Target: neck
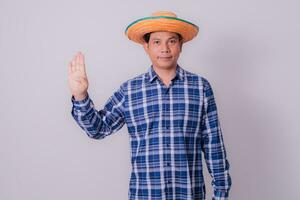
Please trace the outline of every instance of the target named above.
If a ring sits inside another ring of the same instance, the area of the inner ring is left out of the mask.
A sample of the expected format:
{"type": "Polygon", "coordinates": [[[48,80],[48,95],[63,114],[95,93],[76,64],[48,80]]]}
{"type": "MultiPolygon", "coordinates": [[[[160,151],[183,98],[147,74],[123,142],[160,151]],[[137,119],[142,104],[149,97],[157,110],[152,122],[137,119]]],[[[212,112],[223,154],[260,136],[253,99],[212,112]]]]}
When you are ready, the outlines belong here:
{"type": "Polygon", "coordinates": [[[177,63],[176,65],[169,68],[159,68],[153,65],[153,68],[156,73],[166,86],[168,86],[171,82],[171,80],[175,77],[176,73],[177,63]]]}

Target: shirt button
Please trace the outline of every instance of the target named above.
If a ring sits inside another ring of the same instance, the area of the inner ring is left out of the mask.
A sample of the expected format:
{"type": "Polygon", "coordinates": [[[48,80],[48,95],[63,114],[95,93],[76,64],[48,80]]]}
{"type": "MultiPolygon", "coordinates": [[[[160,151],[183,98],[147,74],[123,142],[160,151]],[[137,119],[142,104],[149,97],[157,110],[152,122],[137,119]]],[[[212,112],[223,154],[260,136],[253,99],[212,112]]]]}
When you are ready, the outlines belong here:
{"type": "Polygon", "coordinates": [[[167,183],[170,184],[171,182],[171,180],[167,180],[167,183]]]}

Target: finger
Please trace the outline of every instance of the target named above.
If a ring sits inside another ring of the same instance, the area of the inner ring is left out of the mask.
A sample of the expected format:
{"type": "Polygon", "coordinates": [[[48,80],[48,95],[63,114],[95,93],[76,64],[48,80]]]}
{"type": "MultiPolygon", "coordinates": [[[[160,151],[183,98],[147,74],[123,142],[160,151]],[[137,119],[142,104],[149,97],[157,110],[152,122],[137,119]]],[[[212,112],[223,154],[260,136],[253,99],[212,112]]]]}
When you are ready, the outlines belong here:
{"type": "Polygon", "coordinates": [[[82,71],[83,63],[82,64],[83,60],[82,62],[82,56],[80,52],[78,52],[77,55],[76,62],[79,70],[82,71]]]}
{"type": "Polygon", "coordinates": [[[80,69],[85,75],[86,73],[85,64],[84,55],[81,53],[80,52],[79,59],[80,69]]]}
{"type": "Polygon", "coordinates": [[[75,59],[76,61],[75,57],[74,57],[71,63],[72,63],[72,71],[75,72],[76,70],[76,63],[75,59]]]}
{"type": "Polygon", "coordinates": [[[76,55],[76,66],[79,71],[81,71],[80,58],[80,54],[79,51],[76,55]]]}
{"type": "Polygon", "coordinates": [[[72,70],[72,63],[70,61],[68,64],[68,75],[71,75],[73,71],[72,70]]]}
{"type": "Polygon", "coordinates": [[[79,57],[79,53],[77,53],[75,57],[75,62],[76,70],[80,71],[78,70],[80,70],[79,57]]]}
{"type": "Polygon", "coordinates": [[[71,63],[72,65],[72,69],[74,73],[76,70],[76,54],[75,54],[72,59],[71,63]]]}
{"type": "Polygon", "coordinates": [[[82,53],[80,51],[78,54],[78,62],[81,66],[82,65],[84,64],[83,57],[82,53]]]}

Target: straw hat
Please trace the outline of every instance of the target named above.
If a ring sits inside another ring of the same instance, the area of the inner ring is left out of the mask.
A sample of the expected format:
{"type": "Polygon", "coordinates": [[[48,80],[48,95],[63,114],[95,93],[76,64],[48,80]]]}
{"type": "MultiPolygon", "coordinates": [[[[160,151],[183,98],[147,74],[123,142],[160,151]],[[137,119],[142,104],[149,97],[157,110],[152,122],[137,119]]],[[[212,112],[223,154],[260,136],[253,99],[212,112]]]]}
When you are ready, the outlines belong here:
{"type": "Polygon", "coordinates": [[[183,39],[183,43],[191,40],[198,34],[199,28],[194,24],[188,21],[178,18],[176,14],[168,11],[159,11],[152,14],[151,16],[142,18],[135,21],[128,25],[125,31],[125,33],[129,39],[135,42],[142,44],[145,42],[143,38],[144,35],[151,32],[162,31],[166,31],[173,32],[177,33],[181,35],[183,39]]]}

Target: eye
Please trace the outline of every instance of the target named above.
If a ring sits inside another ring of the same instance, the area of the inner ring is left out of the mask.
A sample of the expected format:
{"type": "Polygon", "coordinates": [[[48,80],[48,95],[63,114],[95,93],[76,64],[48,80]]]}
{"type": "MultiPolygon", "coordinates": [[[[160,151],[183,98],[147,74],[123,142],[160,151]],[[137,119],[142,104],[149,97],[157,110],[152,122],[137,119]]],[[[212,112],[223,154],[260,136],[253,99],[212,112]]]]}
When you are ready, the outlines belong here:
{"type": "Polygon", "coordinates": [[[153,41],[154,44],[158,45],[160,42],[157,40],[153,41]]]}
{"type": "Polygon", "coordinates": [[[171,39],[170,42],[172,44],[174,44],[178,41],[175,39],[171,39]]]}

